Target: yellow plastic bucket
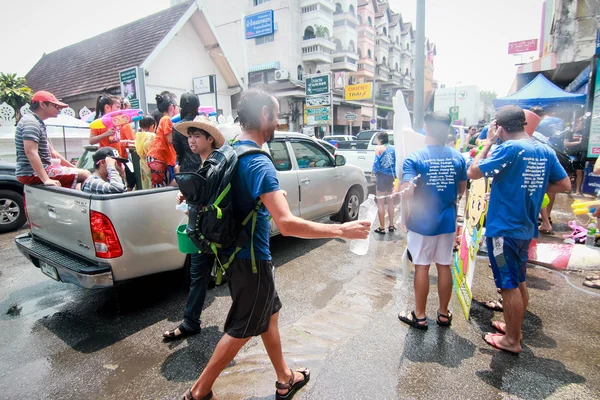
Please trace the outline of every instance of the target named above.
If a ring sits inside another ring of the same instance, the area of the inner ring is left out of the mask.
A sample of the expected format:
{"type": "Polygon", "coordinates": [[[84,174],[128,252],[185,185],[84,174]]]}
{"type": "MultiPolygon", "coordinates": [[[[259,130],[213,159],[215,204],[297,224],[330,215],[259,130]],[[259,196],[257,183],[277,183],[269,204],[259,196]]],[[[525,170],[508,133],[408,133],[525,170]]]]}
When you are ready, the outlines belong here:
{"type": "Polygon", "coordinates": [[[194,244],[187,234],[186,229],[187,225],[186,224],[178,226],[177,230],[178,244],[180,252],[187,254],[195,254],[199,252],[199,250],[194,244]]]}

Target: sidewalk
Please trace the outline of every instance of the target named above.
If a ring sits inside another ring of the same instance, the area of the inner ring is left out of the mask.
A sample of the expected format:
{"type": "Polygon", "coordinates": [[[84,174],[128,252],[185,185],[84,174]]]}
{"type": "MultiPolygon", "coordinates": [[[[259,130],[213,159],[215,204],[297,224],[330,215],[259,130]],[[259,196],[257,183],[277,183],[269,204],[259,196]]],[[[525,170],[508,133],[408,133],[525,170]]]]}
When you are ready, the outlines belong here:
{"type": "MultiPolygon", "coordinates": [[[[551,217],[553,221],[553,234],[540,234],[538,238],[533,241],[529,251],[529,262],[533,264],[539,265],[559,270],[600,270],[600,247],[596,248],[591,248],[582,244],[564,244],[564,235],[568,235],[573,232],[568,226],[569,221],[577,220],[579,225],[583,227],[587,227],[590,217],[586,215],[576,216],[572,213],[571,205],[577,198],[571,195],[563,194],[558,194],[551,217]]],[[[592,200],[590,195],[582,200],[592,200]]]]}

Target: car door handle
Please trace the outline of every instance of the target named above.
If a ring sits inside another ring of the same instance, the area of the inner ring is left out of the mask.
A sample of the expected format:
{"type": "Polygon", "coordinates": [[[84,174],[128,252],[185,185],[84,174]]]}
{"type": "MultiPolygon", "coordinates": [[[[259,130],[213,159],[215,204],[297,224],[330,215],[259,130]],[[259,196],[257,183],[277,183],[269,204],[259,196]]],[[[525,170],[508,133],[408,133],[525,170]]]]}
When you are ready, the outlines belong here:
{"type": "Polygon", "coordinates": [[[342,176],[339,174],[337,174],[333,176],[334,179],[338,179],[342,176]]]}
{"type": "Polygon", "coordinates": [[[300,182],[307,184],[311,181],[310,180],[309,178],[304,178],[300,180],[302,181],[300,182]]]}

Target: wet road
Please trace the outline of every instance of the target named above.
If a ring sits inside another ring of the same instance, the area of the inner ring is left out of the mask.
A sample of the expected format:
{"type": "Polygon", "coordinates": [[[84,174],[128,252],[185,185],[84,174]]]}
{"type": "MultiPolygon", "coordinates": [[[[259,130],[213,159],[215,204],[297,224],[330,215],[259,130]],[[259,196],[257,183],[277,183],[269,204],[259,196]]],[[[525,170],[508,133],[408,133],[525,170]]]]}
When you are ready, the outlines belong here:
{"type": "MultiPolygon", "coordinates": [[[[295,399],[469,399],[547,399],[600,399],[600,342],[598,338],[600,315],[600,297],[593,297],[570,286],[563,276],[539,268],[529,270],[530,308],[525,318],[524,352],[519,358],[496,351],[482,342],[481,333],[488,330],[493,313],[474,302],[471,321],[466,322],[454,297],[450,305],[455,317],[452,329],[438,328],[431,319],[428,332],[412,330],[397,320],[397,311],[413,309],[412,278],[407,285],[399,279],[398,259],[405,243],[403,234],[373,238],[368,256],[353,256],[344,240],[304,240],[278,237],[272,240],[278,290],[283,304],[280,321],[284,350],[291,366],[312,368],[311,382],[295,399]]],[[[175,399],[188,388],[202,370],[219,338],[230,302],[226,286],[210,290],[204,310],[202,334],[178,342],[162,343],[161,333],[180,322],[186,297],[178,272],[141,279],[110,290],[90,291],[50,280],[26,261],[13,246],[14,233],[0,236],[0,399],[175,399]]],[[[214,388],[220,399],[274,399],[274,376],[261,342],[253,338],[224,373],[214,388]]],[[[481,301],[497,297],[485,258],[481,258],[475,275],[474,298],[481,301]]],[[[428,314],[433,319],[436,308],[435,271],[433,267],[428,314]]],[[[581,288],[582,274],[572,273],[565,276],[576,287],[581,288]]]]}

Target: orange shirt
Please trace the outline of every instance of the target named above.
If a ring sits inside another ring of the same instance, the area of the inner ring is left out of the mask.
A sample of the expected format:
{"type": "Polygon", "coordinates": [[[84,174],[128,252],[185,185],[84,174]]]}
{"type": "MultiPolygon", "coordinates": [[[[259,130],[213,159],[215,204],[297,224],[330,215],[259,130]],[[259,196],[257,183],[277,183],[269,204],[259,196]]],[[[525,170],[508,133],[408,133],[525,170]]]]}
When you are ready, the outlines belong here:
{"type": "Polygon", "coordinates": [[[168,165],[175,166],[176,162],[176,153],[172,144],[167,140],[167,135],[172,134],[173,124],[169,116],[163,116],[160,121],[158,126],[153,144],[148,153],[148,156],[158,160],[164,162],[168,165]]]}
{"type": "MultiPolygon", "coordinates": [[[[115,135],[103,138],[98,144],[99,148],[104,147],[111,147],[117,149],[119,152],[121,157],[127,158],[127,144],[121,144],[119,140],[135,140],[135,136],[130,124],[126,124],[115,128],[115,135]]],[[[91,136],[96,136],[100,135],[104,133],[108,130],[106,127],[101,129],[91,129],[91,136]]]]}

